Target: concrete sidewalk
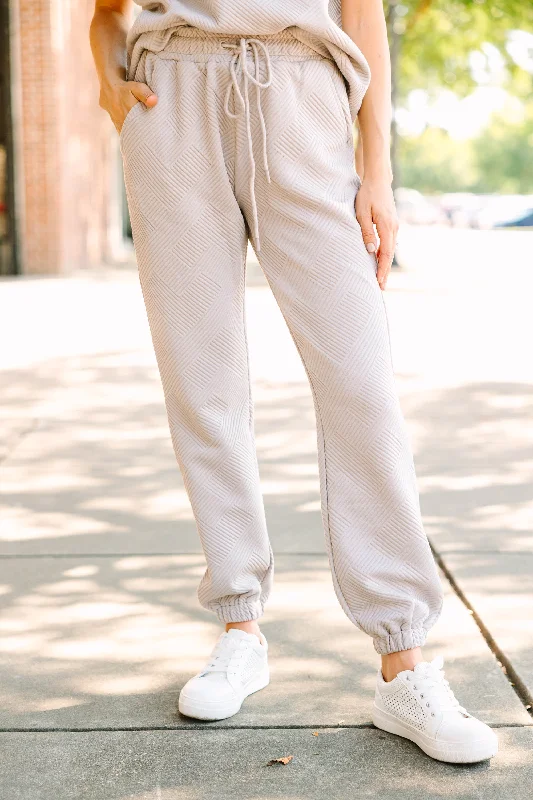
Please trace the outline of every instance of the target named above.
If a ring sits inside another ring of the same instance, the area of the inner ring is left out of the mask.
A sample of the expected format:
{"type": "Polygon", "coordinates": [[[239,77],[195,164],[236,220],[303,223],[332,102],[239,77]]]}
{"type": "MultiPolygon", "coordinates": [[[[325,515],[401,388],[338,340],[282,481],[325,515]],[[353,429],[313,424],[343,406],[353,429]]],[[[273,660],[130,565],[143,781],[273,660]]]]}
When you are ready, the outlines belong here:
{"type": "Polygon", "coordinates": [[[263,627],[271,646],[272,684],[248,700],[239,716],[219,723],[193,723],[175,712],[180,687],[208,654],[219,628],[195,598],[204,563],[190,510],[170,445],[163,400],[136,275],[133,269],[50,279],[0,281],[0,335],[2,343],[0,582],[3,611],[0,620],[0,785],[9,800],[208,800],[347,797],[392,798],[529,798],[533,771],[533,717],[528,709],[533,693],[533,403],[533,380],[527,344],[533,337],[530,309],[533,275],[522,254],[533,250],[531,233],[406,229],[402,234],[403,271],[392,276],[387,296],[397,380],[414,447],[426,527],[445,573],[446,609],[427,646],[428,655],[444,654],[447,674],[462,704],[499,730],[502,753],[489,764],[462,767],[433,763],[412,744],[374,729],[369,720],[377,658],[370,642],[347,621],[334,596],[321,529],[313,407],[305,375],[274,302],[252,258],[249,270],[248,314],[258,450],[268,523],[276,556],[276,584],[263,627]],[[268,760],[293,755],[287,766],[266,767],[268,760]]]}

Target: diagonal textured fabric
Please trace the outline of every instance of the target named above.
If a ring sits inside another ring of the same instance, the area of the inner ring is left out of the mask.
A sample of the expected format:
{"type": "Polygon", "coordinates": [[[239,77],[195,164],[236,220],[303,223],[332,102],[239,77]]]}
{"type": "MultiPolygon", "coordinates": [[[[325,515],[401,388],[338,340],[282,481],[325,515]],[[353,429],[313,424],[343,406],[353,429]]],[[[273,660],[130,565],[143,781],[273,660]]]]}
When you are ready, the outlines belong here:
{"type": "Polygon", "coordinates": [[[145,0],[134,0],[142,9],[129,32],[127,45],[128,59],[131,74],[135,73],[142,53],[146,47],[154,52],[165,47],[169,39],[180,26],[188,26],[206,33],[252,37],[265,36],[290,31],[292,35],[322,55],[335,61],[346,80],[352,119],[356,116],[370,79],[370,69],[365,57],[355,43],[342,29],[341,0],[243,0],[145,0]]]}
{"type": "MultiPolygon", "coordinates": [[[[200,602],[227,623],[260,618],[273,581],[273,556],[267,533],[256,458],[244,314],[245,258],[248,237],[256,221],[262,244],[258,257],[306,368],[314,396],[317,424],[322,507],[325,535],[336,594],[349,619],[372,637],[378,653],[388,653],[421,645],[440,612],[443,592],[422,523],[413,461],[394,383],[385,307],[375,276],[376,258],[366,252],[353,206],[360,181],[354,170],[351,119],[344,79],[333,60],[322,57],[288,32],[259,38],[268,50],[272,83],[260,92],[266,139],[252,91],[249,115],[228,116],[224,108],[238,37],[209,34],[181,27],[157,53],[144,49],[133,79],[147,82],[160,98],[156,108],[146,109],[140,102],[129,112],[120,135],[128,197],[141,283],[165,395],[171,435],[206,557],[207,569],[198,588],[200,602]],[[258,155],[267,143],[270,183],[261,158],[255,160],[254,199],[251,195],[251,162],[247,118],[250,125],[251,146],[258,155]]],[[[248,72],[266,84],[266,64],[245,47],[248,72]]]]}

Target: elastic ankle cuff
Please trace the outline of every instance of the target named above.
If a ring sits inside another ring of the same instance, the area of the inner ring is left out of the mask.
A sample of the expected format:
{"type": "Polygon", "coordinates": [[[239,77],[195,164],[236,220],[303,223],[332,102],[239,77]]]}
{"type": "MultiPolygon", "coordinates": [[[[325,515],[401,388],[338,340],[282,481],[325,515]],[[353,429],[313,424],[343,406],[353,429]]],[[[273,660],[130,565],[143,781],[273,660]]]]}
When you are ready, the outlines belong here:
{"type": "Polygon", "coordinates": [[[401,630],[394,634],[390,634],[383,637],[376,637],[373,641],[376,652],[382,655],[420,647],[425,643],[427,632],[422,626],[417,628],[401,630]]]}
{"type": "Polygon", "coordinates": [[[259,619],[263,615],[263,610],[259,603],[251,603],[239,598],[234,603],[223,605],[217,605],[210,608],[216,615],[221,622],[226,623],[246,622],[259,619]]]}

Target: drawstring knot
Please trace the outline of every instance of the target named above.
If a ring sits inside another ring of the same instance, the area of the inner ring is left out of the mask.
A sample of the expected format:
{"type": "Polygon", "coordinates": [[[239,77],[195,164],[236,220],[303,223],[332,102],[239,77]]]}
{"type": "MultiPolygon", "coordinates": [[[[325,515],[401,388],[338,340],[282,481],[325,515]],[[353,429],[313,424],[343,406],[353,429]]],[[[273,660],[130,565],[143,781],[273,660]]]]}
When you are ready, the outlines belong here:
{"type": "Polygon", "coordinates": [[[245,118],[250,164],[250,191],[253,225],[253,236],[256,249],[260,249],[257,206],[255,194],[255,179],[256,169],[253,148],[250,113],[249,82],[255,85],[256,91],[256,105],[262,133],[263,161],[267,181],[270,183],[270,177],[267,154],[267,137],[265,121],[261,106],[261,90],[269,87],[272,83],[271,64],[270,57],[267,46],[260,40],[253,38],[241,38],[239,44],[225,43],[221,46],[234,51],[230,66],[230,72],[231,80],[226,91],[224,109],[228,117],[235,118],[244,113],[245,118]],[[266,73],[263,81],[260,76],[260,49],[263,53],[266,73]],[[247,52],[251,52],[253,60],[253,72],[249,70],[247,62],[247,52]],[[241,90],[238,79],[241,72],[243,77],[243,90],[241,90]],[[233,112],[230,107],[230,99],[233,93],[233,112]]]}

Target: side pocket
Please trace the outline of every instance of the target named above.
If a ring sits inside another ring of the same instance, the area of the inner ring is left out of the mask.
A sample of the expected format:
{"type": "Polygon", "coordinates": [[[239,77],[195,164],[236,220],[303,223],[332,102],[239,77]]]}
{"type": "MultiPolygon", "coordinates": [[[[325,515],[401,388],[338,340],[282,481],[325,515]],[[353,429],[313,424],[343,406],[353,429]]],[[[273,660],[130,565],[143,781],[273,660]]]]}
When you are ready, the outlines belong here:
{"type": "MultiPolygon", "coordinates": [[[[142,54],[133,77],[129,77],[129,80],[147,84],[153,89],[153,84],[155,65],[154,54],[145,50],[142,54]]],[[[137,101],[128,112],[123,122],[119,135],[119,142],[121,150],[124,142],[124,136],[138,114],[146,110],[142,101],[137,101]]]]}
{"type": "Polygon", "coordinates": [[[122,149],[125,133],[127,132],[127,128],[130,126],[135,114],[139,112],[139,107],[143,105],[140,101],[137,101],[128,112],[124,120],[121,128],[119,134],[119,141],[121,149],[122,149]]]}
{"type": "Polygon", "coordinates": [[[348,96],[344,79],[338,68],[334,62],[329,62],[333,72],[329,72],[332,85],[337,98],[340,111],[344,118],[346,126],[346,136],[348,142],[353,143],[354,139],[353,123],[351,117],[351,113],[349,105],[348,96]]]}

